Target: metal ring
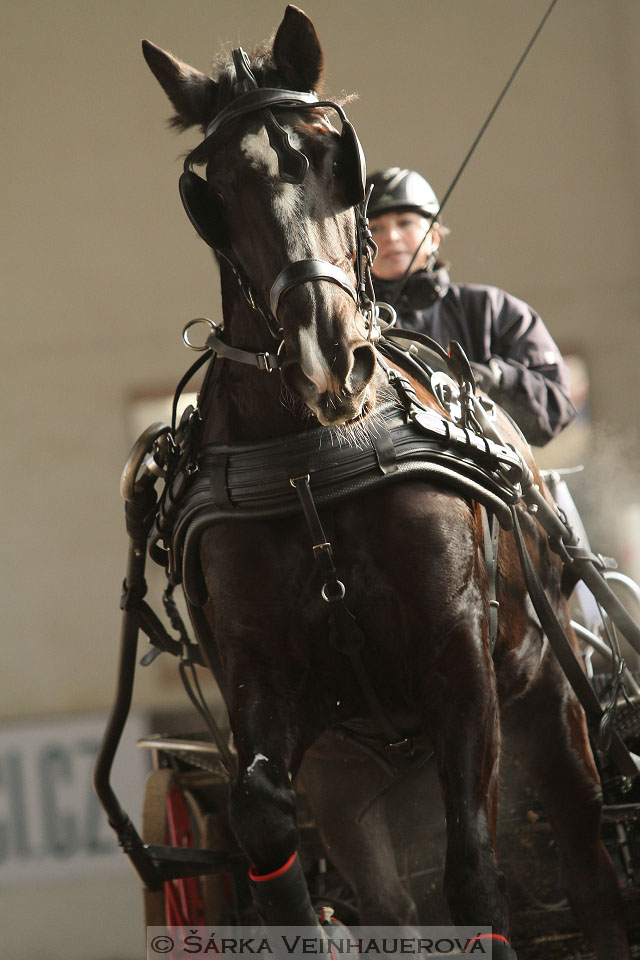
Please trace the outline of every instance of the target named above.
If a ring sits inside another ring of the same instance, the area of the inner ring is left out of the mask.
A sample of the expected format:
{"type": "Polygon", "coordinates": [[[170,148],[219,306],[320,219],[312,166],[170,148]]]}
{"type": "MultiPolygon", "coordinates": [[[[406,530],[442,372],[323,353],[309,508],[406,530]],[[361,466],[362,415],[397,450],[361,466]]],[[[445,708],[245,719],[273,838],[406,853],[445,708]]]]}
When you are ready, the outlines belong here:
{"type": "Polygon", "coordinates": [[[383,301],[376,301],[374,305],[374,318],[377,322],[383,332],[388,329],[392,328],[397,323],[397,313],[393,306],[383,301]],[[388,315],[389,319],[385,322],[381,320],[380,313],[380,308],[388,315]]]}
{"type": "Polygon", "coordinates": [[[201,317],[193,319],[187,323],[183,329],[183,340],[187,347],[192,350],[198,352],[203,352],[208,349],[208,345],[206,341],[203,345],[198,345],[191,342],[188,336],[188,332],[191,327],[197,324],[205,323],[209,325],[211,334],[220,329],[220,326],[208,318],[201,317]]]}
{"type": "Polygon", "coordinates": [[[310,474],[306,473],[308,474],[298,476],[296,477],[290,478],[290,482],[291,486],[295,489],[297,488],[297,481],[306,481],[308,484],[310,481],[310,474]]]}
{"type": "Polygon", "coordinates": [[[335,596],[328,596],[326,590],[328,582],[323,584],[321,590],[322,597],[327,603],[340,601],[345,598],[346,590],[344,584],[340,580],[336,580],[335,582],[339,589],[339,594],[335,596]]]}

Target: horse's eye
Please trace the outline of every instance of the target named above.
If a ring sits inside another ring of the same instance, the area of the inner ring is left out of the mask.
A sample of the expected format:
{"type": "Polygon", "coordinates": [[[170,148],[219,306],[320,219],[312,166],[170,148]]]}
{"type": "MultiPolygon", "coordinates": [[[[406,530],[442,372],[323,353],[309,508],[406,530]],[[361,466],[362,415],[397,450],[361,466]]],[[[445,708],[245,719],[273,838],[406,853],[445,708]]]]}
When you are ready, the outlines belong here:
{"type": "Polygon", "coordinates": [[[337,178],[342,174],[342,162],[336,158],[332,163],[332,177],[337,178]]]}

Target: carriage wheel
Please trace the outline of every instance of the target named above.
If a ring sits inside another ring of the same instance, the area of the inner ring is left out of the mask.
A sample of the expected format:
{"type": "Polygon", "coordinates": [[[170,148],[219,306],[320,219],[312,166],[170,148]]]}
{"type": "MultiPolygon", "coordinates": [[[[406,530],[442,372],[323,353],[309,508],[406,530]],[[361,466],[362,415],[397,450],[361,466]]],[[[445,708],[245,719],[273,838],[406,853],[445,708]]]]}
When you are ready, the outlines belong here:
{"type": "MultiPolygon", "coordinates": [[[[179,775],[168,769],[160,769],[150,774],[147,780],[142,821],[142,839],[147,844],[203,848],[211,850],[225,849],[226,844],[223,830],[218,817],[202,810],[195,794],[182,784],[179,775]]],[[[146,926],[184,927],[202,924],[216,925],[224,920],[223,888],[224,878],[221,873],[197,877],[182,878],[165,882],[162,889],[157,891],[143,890],[146,926]]]]}

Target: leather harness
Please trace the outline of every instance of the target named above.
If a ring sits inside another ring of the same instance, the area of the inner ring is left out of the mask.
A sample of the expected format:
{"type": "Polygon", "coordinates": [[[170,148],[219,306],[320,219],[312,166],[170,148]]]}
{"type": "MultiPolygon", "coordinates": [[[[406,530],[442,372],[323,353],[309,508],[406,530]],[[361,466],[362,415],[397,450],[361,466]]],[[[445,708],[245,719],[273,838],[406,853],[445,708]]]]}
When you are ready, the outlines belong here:
{"type": "Polygon", "coordinates": [[[420,478],[441,485],[481,504],[508,530],[513,525],[509,506],[520,499],[520,490],[504,476],[521,477],[521,461],[515,452],[454,423],[430,408],[417,405],[410,383],[394,371],[391,382],[404,398],[411,397],[410,413],[400,400],[382,405],[366,439],[346,444],[338,429],[321,427],[299,434],[260,442],[202,446],[197,457],[197,471],[191,465],[188,477],[179,469],[161,501],[151,534],[152,554],[160,560],[159,540],[166,541],[169,573],[172,583],[183,582],[189,601],[200,605],[206,601],[199,572],[198,544],[203,530],[221,519],[266,519],[296,514],[301,509],[291,479],[308,475],[317,507],[324,507],[399,480],[420,478]]]}
{"type": "MultiPolygon", "coordinates": [[[[545,594],[527,550],[518,520],[521,500],[538,517],[549,538],[549,545],[565,562],[580,568],[591,588],[608,589],[597,579],[599,559],[580,548],[572,531],[541,494],[530,471],[515,449],[485,434],[482,407],[472,403],[474,392],[472,374],[458,345],[451,344],[449,363],[460,384],[463,410],[468,409],[463,426],[421,403],[409,381],[377,355],[398,398],[381,406],[367,436],[347,445],[338,442],[338,428],[319,427],[300,434],[260,442],[199,446],[199,412],[188,408],[173,442],[173,461],[151,524],[149,543],[151,556],[166,567],[171,589],[181,582],[188,601],[196,608],[206,603],[207,595],[199,564],[199,542],[203,531],[220,520],[244,520],[282,517],[304,513],[322,582],[322,595],[329,605],[329,637],[333,646],[349,658],[371,714],[387,746],[412,751],[412,742],[398,735],[389,722],[360,656],[367,639],[345,600],[346,588],[337,576],[332,547],[324,532],[318,509],[401,479],[423,478],[481,505],[484,555],[487,570],[490,646],[493,651],[498,627],[498,603],[496,599],[497,547],[499,526],[514,531],[525,582],[543,630],[586,713],[588,722],[599,731],[614,762],[625,776],[635,776],[639,767],[616,730],[607,728],[608,717],[594,693],[545,594]]],[[[140,624],[156,648],[197,661],[201,659],[191,645],[176,643],[147,613],[147,604],[140,624]]],[[[426,368],[414,354],[403,350],[408,367],[426,368]]],[[[640,645],[640,630],[634,625],[624,633],[634,644],[640,645]]],[[[397,360],[398,349],[389,346],[389,354],[397,360]]],[[[442,349],[432,343],[441,358],[442,349]]]]}
{"type": "Polygon", "coordinates": [[[345,584],[338,579],[331,545],[325,533],[318,509],[401,479],[424,478],[481,505],[483,515],[484,550],[489,586],[489,627],[491,650],[497,634],[497,604],[495,597],[498,529],[513,526],[509,508],[521,498],[522,462],[514,450],[458,424],[420,402],[410,381],[378,357],[398,398],[381,406],[366,436],[346,445],[339,428],[318,427],[303,433],[260,442],[198,445],[199,414],[190,407],[175,438],[183,452],[164,488],[150,535],[151,555],[166,566],[171,587],[181,582],[189,604],[198,608],[208,600],[200,565],[199,541],[203,532],[220,520],[267,519],[303,513],[313,545],[313,554],[322,580],[321,595],[328,605],[328,632],[331,645],[348,658],[370,712],[387,746],[412,751],[412,739],[400,736],[389,721],[362,660],[367,638],[347,603],[345,584]]]}

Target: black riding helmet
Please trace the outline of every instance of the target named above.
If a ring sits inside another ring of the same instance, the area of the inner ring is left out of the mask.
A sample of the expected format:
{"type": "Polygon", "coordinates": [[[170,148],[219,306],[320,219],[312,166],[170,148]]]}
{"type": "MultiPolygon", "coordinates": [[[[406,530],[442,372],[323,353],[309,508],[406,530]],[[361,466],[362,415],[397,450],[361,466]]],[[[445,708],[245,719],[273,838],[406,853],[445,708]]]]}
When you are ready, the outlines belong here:
{"type": "MultiPolygon", "coordinates": [[[[373,185],[367,211],[369,221],[385,213],[407,211],[420,214],[432,222],[438,214],[440,206],[437,196],[430,185],[419,173],[404,168],[392,167],[385,170],[373,173],[367,180],[367,190],[373,185]]],[[[430,258],[424,270],[413,273],[407,272],[401,279],[385,280],[373,277],[377,298],[401,310],[403,306],[413,309],[423,309],[436,299],[439,289],[433,270],[437,263],[435,252],[430,258]]]]}
{"type": "Polygon", "coordinates": [[[430,219],[434,218],[439,210],[439,201],[429,183],[417,172],[397,167],[392,167],[385,170],[373,173],[367,180],[367,190],[373,184],[373,188],[368,207],[368,219],[393,211],[404,210],[415,211],[430,219]]]}

